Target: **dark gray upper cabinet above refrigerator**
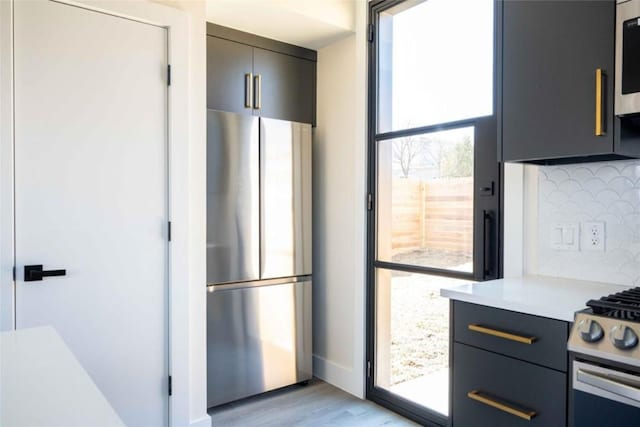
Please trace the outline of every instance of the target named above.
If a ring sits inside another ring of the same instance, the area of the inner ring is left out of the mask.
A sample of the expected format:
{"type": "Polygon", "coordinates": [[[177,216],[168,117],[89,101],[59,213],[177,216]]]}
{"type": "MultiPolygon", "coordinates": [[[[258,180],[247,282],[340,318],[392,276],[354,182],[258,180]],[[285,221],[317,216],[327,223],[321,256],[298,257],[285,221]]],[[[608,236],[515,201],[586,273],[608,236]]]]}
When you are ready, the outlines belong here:
{"type": "Polygon", "coordinates": [[[311,50],[208,23],[207,28],[207,108],[212,109],[298,122],[315,124],[316,94],[316,63],[317,53],[311,50]]]}
{"type": "Polygon", "coordinates": [[[315,124],[315,114],[316,62],[262,49],[254,49],[254,73],[261,78],[261,104],[256,113],[264,117],[275,118],[297,122],[315,124]]]}
{"type": "Polygon", "coordinates": [[[253,115],[253,102],[251,94],[253,82],[251,78],[247,79],[247,75],[251,75],[253,71],[253,47],[239,43],[214,37],[207,37],[207,108],[249,115],[253,115]]]}
{"type": "Polygon", "coordinates": [[[620,124],[618,119],[614,119],[613,108],[615,12],[615,0],[590,0],[586,1],[500,1],[503,9],[502,108],[502,161],[548,163],[590,161],[634,156],[619,143],[620,124]],[[600,92],[597,83],[599,78],[601,83],[600,92]]]}

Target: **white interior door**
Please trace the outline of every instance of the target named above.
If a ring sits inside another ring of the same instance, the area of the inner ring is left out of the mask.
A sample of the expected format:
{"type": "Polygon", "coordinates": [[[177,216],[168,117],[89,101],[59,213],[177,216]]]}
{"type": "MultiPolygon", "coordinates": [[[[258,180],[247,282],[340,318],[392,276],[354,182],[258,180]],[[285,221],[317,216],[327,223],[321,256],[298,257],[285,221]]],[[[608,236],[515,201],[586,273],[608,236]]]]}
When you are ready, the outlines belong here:
{"type": "Polygon", "coordinates": [[[162,426],[168,423],[167,385],[168,347],[168,253],[167,230],[168,211],[167,120],[167,32],[162,28],[65,4],[42,1],[15,1],[15,172],[16,328],[53,325],[128,426],[162,426]],[[41,281],[25,281],[25,265],[43,265],[44,269],[67,269],[63,277],[46,277],[41,281]]]}

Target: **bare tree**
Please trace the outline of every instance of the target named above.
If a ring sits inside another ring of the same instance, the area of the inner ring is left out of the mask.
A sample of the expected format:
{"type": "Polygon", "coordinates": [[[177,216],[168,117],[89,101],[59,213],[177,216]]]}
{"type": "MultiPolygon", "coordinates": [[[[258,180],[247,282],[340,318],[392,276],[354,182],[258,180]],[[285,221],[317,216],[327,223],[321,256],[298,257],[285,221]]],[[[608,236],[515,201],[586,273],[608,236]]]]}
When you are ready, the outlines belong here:
{"type": "Polygon", "coordinates": [[[393,142],[393,159],[399,163],[403,177],[408,179],[411,169],[412,163],[417,157],[421,155],[424,149],[424,146],[420,140],[415,136],[407,136],[399,139],[393,142]]]}
{"type": "Polygon", "coordinates": [[[444,145],[442,140],[438,138],[433,135],[427,135],[424,139],[423,161],[427,164],[434,165],[439,170],[441,169],[442,161],[443,147],[444,145]]]}

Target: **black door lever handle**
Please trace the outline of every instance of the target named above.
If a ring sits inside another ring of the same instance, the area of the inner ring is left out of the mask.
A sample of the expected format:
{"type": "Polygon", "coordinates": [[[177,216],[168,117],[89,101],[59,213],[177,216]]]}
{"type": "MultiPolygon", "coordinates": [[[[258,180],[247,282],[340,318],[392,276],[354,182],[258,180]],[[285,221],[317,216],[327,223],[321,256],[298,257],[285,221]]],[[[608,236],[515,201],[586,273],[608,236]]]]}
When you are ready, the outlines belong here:
{"type": "Polygon", "coordinates": [[[66,276],[66,269],[50,270],[43,270],[43,265],[26,265],[24,268],[24,282],[37,281],[41,281],[44,277],[59,276],[66,276]]]}

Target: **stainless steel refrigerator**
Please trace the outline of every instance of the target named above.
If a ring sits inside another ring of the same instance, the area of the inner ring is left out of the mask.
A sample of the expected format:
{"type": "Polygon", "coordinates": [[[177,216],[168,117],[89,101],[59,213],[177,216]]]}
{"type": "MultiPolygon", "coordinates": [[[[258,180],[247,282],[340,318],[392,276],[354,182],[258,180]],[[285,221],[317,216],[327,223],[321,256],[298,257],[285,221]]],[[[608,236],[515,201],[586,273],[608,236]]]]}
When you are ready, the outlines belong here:
{"type": "Polygon", "coordinates": [[[310,379],[312,375],[311,299],[312,291],[311,230],[311,204],[312,196],[311,173],[311,125],[208,110],[207,127],[207,344],[208,407],[214,406],[310,379]]]}

